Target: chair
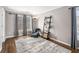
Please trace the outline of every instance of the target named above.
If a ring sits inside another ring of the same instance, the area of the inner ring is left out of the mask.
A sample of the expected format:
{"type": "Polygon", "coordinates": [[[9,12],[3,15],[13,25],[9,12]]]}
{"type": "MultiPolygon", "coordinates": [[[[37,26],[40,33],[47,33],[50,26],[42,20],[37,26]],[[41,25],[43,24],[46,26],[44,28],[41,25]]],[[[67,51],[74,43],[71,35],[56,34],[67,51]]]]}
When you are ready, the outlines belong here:
{"type": "Polygon", "coordinates": [[[40,31],[42,31],[38,28],[37,27],[34,31],[34,33],[33,31],[31,37],[36,37],[40,36],[40,31]]]}

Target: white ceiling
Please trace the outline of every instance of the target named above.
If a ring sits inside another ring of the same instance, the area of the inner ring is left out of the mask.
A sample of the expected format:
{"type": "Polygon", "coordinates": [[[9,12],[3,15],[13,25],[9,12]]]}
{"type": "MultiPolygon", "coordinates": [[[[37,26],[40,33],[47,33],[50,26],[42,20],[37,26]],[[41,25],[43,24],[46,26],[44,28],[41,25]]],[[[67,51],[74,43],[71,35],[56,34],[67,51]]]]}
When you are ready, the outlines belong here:
{"type": "Polygon", "coordinates": [[[43,13],[48,11],[53,10],[57,8],[64,7],[62,6],[7,6],[7,8],[15,11],[22,12],[27,12],[34,15],[43,13]]]}

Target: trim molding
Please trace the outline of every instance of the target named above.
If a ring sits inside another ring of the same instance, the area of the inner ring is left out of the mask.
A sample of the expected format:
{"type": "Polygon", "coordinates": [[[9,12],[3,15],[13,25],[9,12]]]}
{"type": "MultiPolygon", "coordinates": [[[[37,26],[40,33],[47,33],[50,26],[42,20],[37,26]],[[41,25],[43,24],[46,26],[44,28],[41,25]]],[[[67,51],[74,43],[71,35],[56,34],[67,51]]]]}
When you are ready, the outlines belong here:
{"type": "Polygon", "coordinates": [[[11,38],[16,36],[7,36],[4,38],[11,38]]]}

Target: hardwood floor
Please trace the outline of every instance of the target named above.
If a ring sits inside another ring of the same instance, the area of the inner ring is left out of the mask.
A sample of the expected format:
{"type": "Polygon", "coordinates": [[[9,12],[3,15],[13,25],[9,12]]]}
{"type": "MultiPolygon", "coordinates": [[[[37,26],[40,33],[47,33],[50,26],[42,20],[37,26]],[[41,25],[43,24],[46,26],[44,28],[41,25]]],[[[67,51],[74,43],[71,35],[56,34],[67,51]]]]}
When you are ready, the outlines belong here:
{"type": "Polygon", "coordinates": [[[16,52],[16,48],[15,39],[13,38],[9,39],[6,39],[5,42],[2,43],[2,48],[1,52],[4,53],[15,53],[16,52]]]}

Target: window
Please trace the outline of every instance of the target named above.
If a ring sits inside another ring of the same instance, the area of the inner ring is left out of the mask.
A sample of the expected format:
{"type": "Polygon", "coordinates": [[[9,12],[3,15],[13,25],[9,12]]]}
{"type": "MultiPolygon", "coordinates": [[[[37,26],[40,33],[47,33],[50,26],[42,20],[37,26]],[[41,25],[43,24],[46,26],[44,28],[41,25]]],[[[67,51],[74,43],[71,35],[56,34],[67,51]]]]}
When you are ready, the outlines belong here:
{"type": "Polygon", "coordinates": [[[27,30],[27,34],[31,34],[32,30],[32,16],[26,16],[26,22],[27,30]]]}
{"type": "Polygon", "coordinates": [[[23,35],[23,16],[22,15],[18,15],[18,31],[19,35],[23,35]]]}

